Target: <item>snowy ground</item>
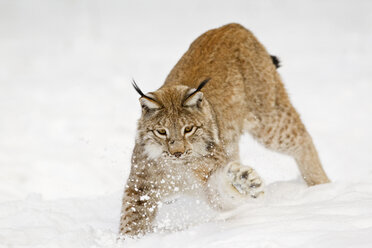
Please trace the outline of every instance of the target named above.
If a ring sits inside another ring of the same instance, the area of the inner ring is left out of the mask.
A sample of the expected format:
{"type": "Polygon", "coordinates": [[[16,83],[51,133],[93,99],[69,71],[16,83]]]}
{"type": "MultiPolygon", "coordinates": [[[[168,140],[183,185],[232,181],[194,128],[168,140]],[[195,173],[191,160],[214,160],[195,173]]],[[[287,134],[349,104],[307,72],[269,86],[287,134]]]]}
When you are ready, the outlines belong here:
{"type": "Polygon", "coordinates": [[[256,247],[265,248],[290,247],[372,247],[372,133],[369,129],[372,125],[372,72],[371,68],[372,48],[372,2],[339,0],[315,1],[223,1],[114,1],[0,0],[0,247],[155,247],[219,247],[256,247]],[[190,226],[182,231],[153,234],[138,240],[116,241],[122,191],[129,169],[130,156],[134,141],[135,127],[140,110],[135,91],[131,88],[130,81],[133,76],[144,91],[151,91],[160,86],[168,73],[194,38],[209,29],[230,22],[238,22],[251,29],[271,53],[280,56],[283,66],[279,70],[294,104],[300,113],[316,144],[325,168],[334,183],[309,188],[305,186],[292,159],[266,150],[246,136],[241,141],[242,161],[257,169],[268,185],[263,199],[251,201],[233,212],[220,214],[212,212],[194,199],[181,198],[178,202],[165,206],[157,221],[164,225],[190,226]]]}

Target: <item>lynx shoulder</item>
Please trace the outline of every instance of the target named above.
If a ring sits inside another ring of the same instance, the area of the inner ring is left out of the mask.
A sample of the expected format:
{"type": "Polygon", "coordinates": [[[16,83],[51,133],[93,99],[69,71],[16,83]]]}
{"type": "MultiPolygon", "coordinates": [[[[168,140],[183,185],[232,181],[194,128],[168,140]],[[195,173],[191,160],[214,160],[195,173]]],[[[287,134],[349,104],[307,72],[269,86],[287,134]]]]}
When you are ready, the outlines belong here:
{"type": "Polygon", "coordinates": [[[277,71],[279,60],[274,56],[270,55],[250,31],[238,24],[229,24],[222,27],[208,31],[195,40],[170,73],[162,87],[153,92],[144,94],[135,83],[135,88],[140,95],[142,114],[139,121],[135,145],[133,152],[131,170],[124,193],[120,226],[120,234],[131,236],[153,231],[153,222],[162,200],[174,194],[192,192],[205,195],[206,200],[213,208],[222,209],[236,207],[247,197],[258,197],[263,191],[262,181],[251,167],[241,165],[239,161],[239,138],[243,133],[248,132],[267,148],[292,156],[296,161],[302,176],[308,185],[313,185],[329,182],[320,162],[311,138],[300,119],[299,115],[291,104],[277,71]]]}

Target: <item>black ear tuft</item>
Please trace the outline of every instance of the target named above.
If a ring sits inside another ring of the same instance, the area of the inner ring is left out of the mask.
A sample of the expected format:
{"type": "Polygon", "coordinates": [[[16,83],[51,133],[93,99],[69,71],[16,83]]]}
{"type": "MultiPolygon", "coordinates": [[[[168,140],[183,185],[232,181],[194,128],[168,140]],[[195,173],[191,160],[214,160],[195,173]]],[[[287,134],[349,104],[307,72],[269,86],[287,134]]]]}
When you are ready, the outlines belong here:
{"type": "Polygon", "coordinates": [[[193,95],[202,89],[208,82],[209,80],[210,82],[210,78],[206,78],[208,79],[203,80],[199,85],[197,89],[187,96],[185,100],[193,95]]]}
{"type": "Polygon", "coordinates": [[[138,93],[138,95],[139,93],[141,97],[146,97],[142,91],[141,90],[136,83],[134,79],[132,79],[132,85],[134,88],[138,93]]]}
{"type": "Polygon", "coordinates": [[[132,79],[132,85],[136,91],[137,91],[140,96],[151,100],[157,102],[154,98],[147,96],[143,93],[136,83],[134,79],[132,79]]]}
{"type": "Polygon", "coordinates": [[[277,59],[279,58],[273,55],[271,55],[271,57],[272,61],[276,68],[282,67],[281,66],[281,64],[279,63],[281,63],[279,59],[277,59]]]}
{"type": "Polygon", "coordinates": [[[203,80],[198,87],[195,92],[191,93],[193,94],[196,93],[196,92],[201,90],[210,80],[210,78],[206,78],[208,79],[203,80]]]}

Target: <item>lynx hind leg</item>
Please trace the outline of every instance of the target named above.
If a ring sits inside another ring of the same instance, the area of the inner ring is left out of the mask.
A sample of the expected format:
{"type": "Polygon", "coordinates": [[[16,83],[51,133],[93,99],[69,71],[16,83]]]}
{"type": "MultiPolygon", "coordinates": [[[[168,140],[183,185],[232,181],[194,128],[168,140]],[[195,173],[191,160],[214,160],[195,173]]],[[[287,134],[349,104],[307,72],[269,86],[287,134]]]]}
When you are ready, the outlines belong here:
{"type": "Polygon", "coordinates": [[[309,186],[330,182],[325,172],[322,167],[321,163],[311,137],[304,126],[298,114],[289,102],[286,96],[282,96],[286,102],[282,103],[276,103],[273,110],[266,114],[258,115],[258,119],[260,119],[260,125],[257,127],[249,131],[256,139],[266,147],[272,150],[290,155],[296,160],[298,167],[303,178],[309,186]]]}
{"type": "Polygon", "coordinates": [[[229,178],[230,186],[233,190],[238,192],[241,196],[249,196],[253,198],[257,198],[264,193],[263,188],[263,182],[256,171],[250,167],[241,165],[239,162],[232,162],[228,164],[227,177],[229,178]]]}

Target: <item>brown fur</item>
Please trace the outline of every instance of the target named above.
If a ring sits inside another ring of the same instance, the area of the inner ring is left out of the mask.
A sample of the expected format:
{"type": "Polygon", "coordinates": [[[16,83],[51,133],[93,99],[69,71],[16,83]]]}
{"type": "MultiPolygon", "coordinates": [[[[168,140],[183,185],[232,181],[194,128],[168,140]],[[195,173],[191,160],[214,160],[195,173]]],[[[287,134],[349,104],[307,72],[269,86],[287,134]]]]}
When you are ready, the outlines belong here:
{"type": "Polygon", "coordinates": [[[293,156],[307,185],[313,185],[330,182],[323,170],[311,138],[301,121],[299,115],[291,104],[271,57],[251,32],[238,24],[229,24],[217,29],[210,30],[196,39],[170,73],[162,87],[149,95],[141,97],[143,113],[138,125],[138,131],[132,159],[132,167],[124,195],[120,234],[133,235],[142,234],[153,230],[152,223],[161,200],[175,193],[194,191],[199,188],[208,195],[208,199],[213,202],[218,195],[211,185],[222,172],[226,172],[225,168],[233,161],[239,161],[238,141],[242,133],[248,132],[267,148],[293,156]],[[211,79],[202,90],[189,100],[195,105],[186,106],[185,99],[206,77],[211,79]],[[188,126],[197,127],[192,135],[187,135],[183,130],[188,126]],[[166,138],[156,132],[161,129],[166,129],[166,138]],[[174,156],[182,154],[179,158],[174,156]]]}

